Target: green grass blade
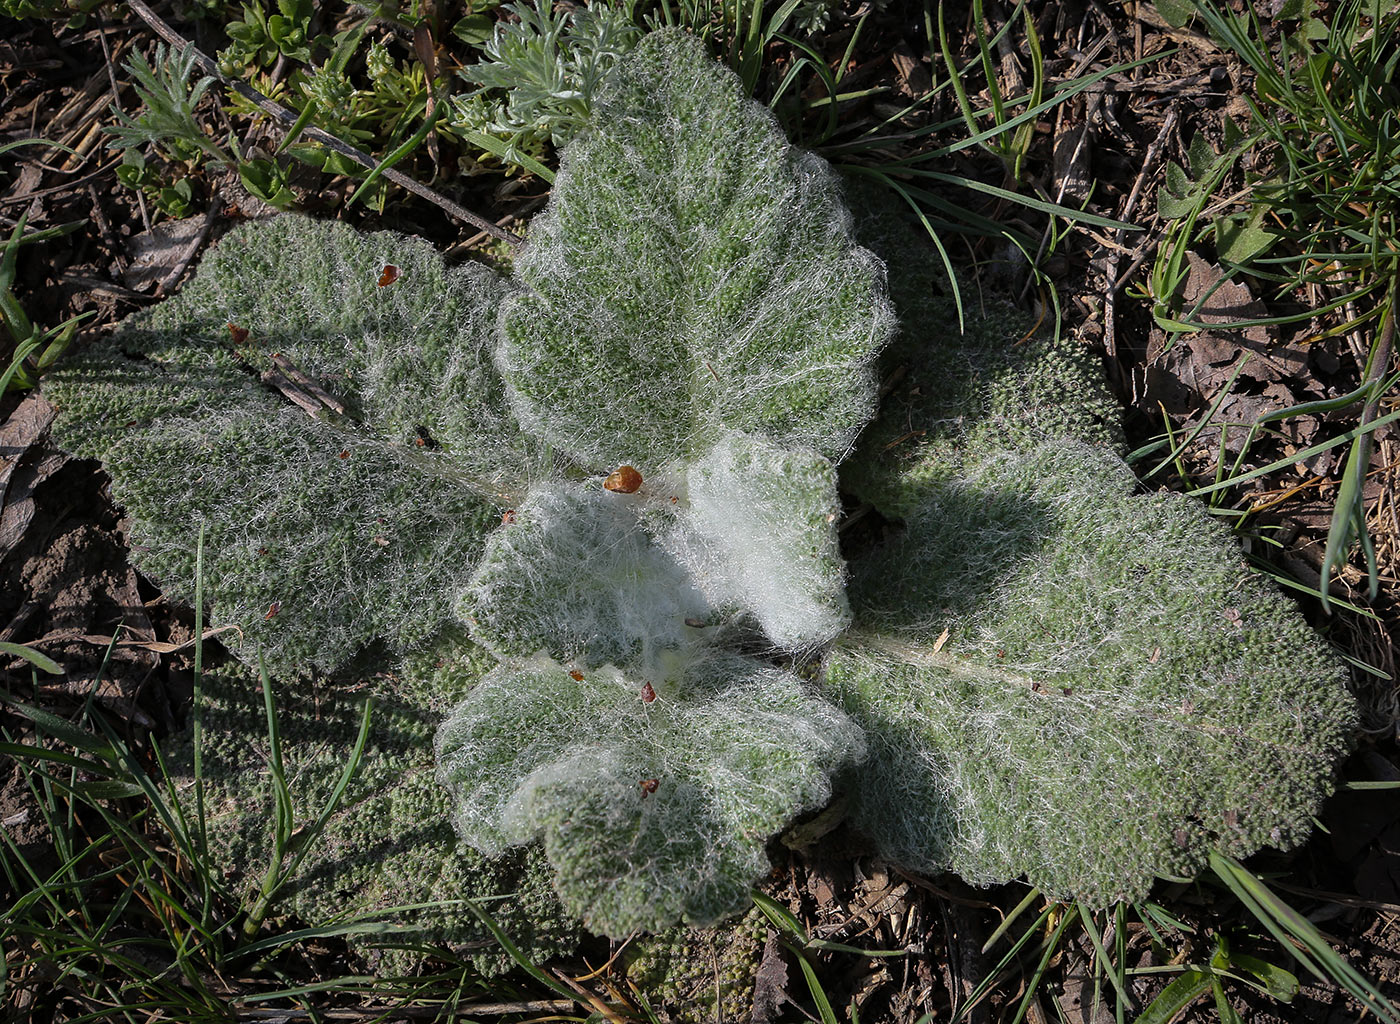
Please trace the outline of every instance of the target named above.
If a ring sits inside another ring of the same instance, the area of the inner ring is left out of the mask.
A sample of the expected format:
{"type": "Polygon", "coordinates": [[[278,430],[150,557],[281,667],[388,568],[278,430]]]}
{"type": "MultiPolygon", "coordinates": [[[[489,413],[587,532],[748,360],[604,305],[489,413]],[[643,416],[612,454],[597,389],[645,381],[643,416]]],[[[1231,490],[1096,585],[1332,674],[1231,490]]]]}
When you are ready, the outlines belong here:
{"type": "Polygon", "coordinates": [[[1195,968],[1187,968],[1180,976],[1172,980],[1144,1010],[1136,1019],[1135,1024],[1169,1024],[1187,1007],[1212,990],[1213,978],[1212,972],[1195,968]]]}
{"type": "Polygon", "coordinates": [[[378,180],[384,171],[392,167],[404,159],[422,144],[434,127],[442,111],[444,104],[435,104],[432,112],[412,135],[376,165],[368,174],[364,180],[347,201],[347,205],[352,205],[361,198],[378,180]]]}
{"type": "Polygon", "coordinates": [[[1374,550],[1370,547],[1364,507],[1363,488],[1369,464],[1370,448],[1369,435],[1362,435],[1353,440],[1341,477],[1341,482],[1327,536],[1325,552],[1320,572],[1319,592],[1324,610],[1330,611],[1330,581],[1340,565],[1346,562],[1352,541],[1360,537],[1367,550],[1371,586],[1370,599],[1375,599],[1379,581],[1374,564],[1374,550]]]}
{"type": "Polygon", "coordinates": [[[465,140],[500,159],[517,165],[539,177],[548,184],[553,185],[556,173],[526,153],[516,151],[510,144],[494,136],[472,129],[454,128],[465,140]]]}
{"type": "Polygon", "coordinates": [[[967,130],[973,138],[986,137],[977,143],[990,150],[987,142],[1001,132],[1001,126],[997,125],[994,131],[987,133],[980,132],[977,121],[977,115],[972,106],[965,85],[959,72],[952,54],[945,22],[944,5],[940,0],[937,16],[938,42],[960,112],[967,130]]]}
{"type": "MultiPolygon", "coordinates": [[[[1231,375],[1212,403],[1206,414],[1189,434],[1160,461],[1143,475],[1143,479],[1149,479],[1171,463],[1176,462],[1181,454],[1189,447],[1212,420],[1231,391],[1244,366],[1251,356],[1250,352],[1244,352],[1231,375]]],[[[1243,446],[1247,449],[1253,433],[1243,446]]]]}
{"type": "Polygon", "coordinates": [[[988,938],[981,949],[982,954],[988,953],[1011,927],[1021,914],[1031,907],[1040,896],[1040,891],[1033,887],[1008,915],[1004,919],[988,938]]]}
{"type": "MultiPolygon", "coordinates": [[[[1000,960],[978,984],[958,1008],[952,1019],[954,1024],[965,1019],[971,1011],[980,1004],[1022,950],[1040,931],[1042,927],[1054,914],[1058,905],[1050,902],[1040,913],[1037,918],[1010,947],[1000,960]]],[[[983,949],[992,948],[988,943],[983,949]]],[[[1033,891],[1035,896],[1039,896],[1038,891],[1033,891]]]]}
{"type": "MultiPolygon", "coordinates": [[[[29,646],[6,641],[0,641],[0,653],[20,658],[33,665],[40,670],[52,675],[63,675],[66,670],[60,665],[45,655],[29,646]]],[[[5,389],[0,385],[0,392],[5,389]]]]}
{"type": "Polygon", "coordinates": [[[1134,1001],[1127,991],[1121,973],[1123,961],[1110,958],[1098,932],[1098,926],[1088,908],[1082,904],[1077,904],[1079,914],[1096,955],[1117,995],[1120,1006],[1130,1007],[1134,1005],[1134,1001]]]}
{"type": "Polygon", "coordinates": [[[194,590],[194,639],[192,695],[192,748],[196,823],[195,850],[202,863],[208,863],[208,834],[203,765],[203,704],[204,565],[205,525],[201,524],[197,539],[194,590]]]}
{"type": "Polygon", "coordinates": [[[1313,924],[1274,894],[1262,880],[1233,858],[1212,851],[1210,858],[1211,869],[1255,917],[1301,965],[1321,981],[1339,985],[1385,1024],[1400,1024],[1400,1012],[1372,983],[1353,968],[1347,960],[1336,953],[1313,924]]]}
{"type": "Polygon", "coordinates": [[[1363,427],[1352,428],[1329,441],[1320,443],[1260,468],[1185,492],[1189,496],[1197,497],[1256,479],[1352,441],[1363,435],[1372,433],[1380,427],[1400,419],[1400,410],[1375,419],[1363,427]]]}
{"type": "Polygon", "coordinates": [[[805,947],[811,940],[804,926],[788,909],[766,895],[754,890],[750,896],[757,907],[779,931],[787,934],[805,947]]]}
{"type": "MultiPolygon", "coordinates": [[[[1167,57],[1175,53],[1175,48],[1136,60],[1111,66],[1086,77],[1076,79],[1063,88],[1053,91],[1047,99],[1006,120],[1003,124],[978,131],[973,124],[973,134],[945,146],[923,150],[897,162],[897,166],[911,166],[935,160],[939,161],[974,146],[989,148],[986,144],[997,136],[1038,118],[1042,114],[1110,76],[1124,74],[1136,68],[1167,57]]],[[[933,135],[947,130],[960,122],[952,121],[923,127],[909,132],[910,137],[933,135]]],[[[1023,102],[1029,96],[1012,99],[1013,104],[1023,102]]],[[[974,119],[986,111],[972,111],[974,119]]]]}
{"type": "Polygon", "coordinates": [[[296,870],[312,848],[332,816],[339,807],[346,791],[362,763],[369,735],[373,708],[373,699],[366,699],[363,707],[359,730],[348,759],[332,791],[314,822],[300,836],[296,854],[288,870],[288,876],[295,876],[296,870]]]}
{"type": "Polygon", "coordinates": [[[1045,944],[1044,950],[1031,977],[1027,980],[1025,993],[1011,1024],[1021,1024],[1029,1012],[1031,1004],[1052,959],[1059,946],[1062,937],[1074,915],[1065,912],[1045,944]]]}
{"type": "Polygon", "coordinates": [[[1141,226],[1128,224],[1110,218],[1069,207],[1032,195],[1016,192],[961,175],[921,168],[902,167],[901,172],[933,180],[989,195],[1002,200],[1076,223],[1081,223],[1114,230],[1129,231],[1141,231],[1141,226]]]}
{"type": "Polygon", "coordinates": [[[110,744],[99,739],[91,733],[52,713],[17,702],[0,698],[15,713],[31,721],[37,727],[52,737],[68,745],[92,755],[112,766],[118,765],[119,760],[118,753],[110,744]]]}
{"type": "Polygon", "coordinates": [[[117,774],[109,763],[89,760],[63,751],[53,750],[44,747],[8,742],[0,742],[0,755],[12,758],[18,761],[27,759],[38,762],[50,762],[90,774],[111,778],[117,774]]]}
{"type": "Polygon", "coordinates": [[[795,956],[817,1009],[820,1021],[824,1024],[838,1024],[834,1010],[814,969],[801,948],[793,944],[784,942],[785,947],[795,956]]]}

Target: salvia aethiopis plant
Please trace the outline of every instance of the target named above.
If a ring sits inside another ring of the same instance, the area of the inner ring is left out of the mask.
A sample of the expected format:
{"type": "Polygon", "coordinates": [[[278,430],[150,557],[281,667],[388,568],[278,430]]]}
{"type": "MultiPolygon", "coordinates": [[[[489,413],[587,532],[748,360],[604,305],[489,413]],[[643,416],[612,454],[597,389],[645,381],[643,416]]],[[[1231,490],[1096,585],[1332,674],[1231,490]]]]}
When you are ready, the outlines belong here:
{"type": "Polygon", "coordinates": [[[409,800],[424,836],[449,818],[462,840],[489,857],[538,841],[565,909],[606,934],[713,921],[743,906],[772,835],[844,790],[853,820],[890,861],[988,883],[1023,877],[1053,894],[1100,904],[1142,896],[1158,874],[1191,874],[1214,848],[1237,854],[1298,841],[1330,783],[1355,715],[1337,661],[1278,595],[1249,572],[1229,536],[1183,497],[1141,494],[1119,454],[1115,412],[1092,359],[1067,345],[1029,341],[994,315],[961,339],[934,295],[930,255],[888,211],[853,218],[829,166],[788,146],[774,121],[691,36],[662,30],[620,60],[585,132],[565,149],[554,193],[508,278],[478,266],[449,268],[422,242],[291,217],[244,226],[222,240],[181,295],[138,317],[47,383],[65,445],[106,462],[130,522],[134,559],[175,594],[192,594],[196,537],[204,529],[214,616],[240,630],[239,656],[270,659],[280,672],[364,673],[372,661],[453,664],[452,618],[500,664],[433,692],[445,674],[406,671],[420,705],[446,711],[433,743],[444,804],[409,800]],[[846,566],[838,540],[842,492],[875,506],[899,529],[846,566]],[[876,408],[878,382],[900,366],[904,381],[876,408]]]}

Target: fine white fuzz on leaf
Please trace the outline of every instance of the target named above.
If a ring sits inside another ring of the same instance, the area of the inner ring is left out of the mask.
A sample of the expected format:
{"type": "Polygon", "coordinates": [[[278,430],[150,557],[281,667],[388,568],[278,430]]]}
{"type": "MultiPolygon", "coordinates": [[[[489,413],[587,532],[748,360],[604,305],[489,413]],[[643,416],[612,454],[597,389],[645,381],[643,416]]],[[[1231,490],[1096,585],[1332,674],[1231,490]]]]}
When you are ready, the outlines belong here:
{"type": "Polygon", "coordinates": [[[1332,789],[1334,764],[1348,746],[1354,711],[1341,667],[1275,589],[1249,573],[1228,533],[1190,500],[1173,494],[1133,495],[1133,479],[1116,456],[1061,439],[1031,450],[993,451],[959,480],[930,488],[902,541],[862,566],[852,599],[864,630],[842,641],[828,660],[827,677],[842,704],[869,734],[873,757],[855,776],[854,818],[891,859],[923,871],[953,870],[972,883],[991,884],[1023,876],[1054,898],[1079,899],[1100,906],[1144,897],[1158,874],[1193,876],[1212,849],[1242,857],[1264,845],[1291,846],[1306,836],[1318,804],[1332,789]]]}
{"type": "Polygon", "coordinates": [[[178,599],[193,598],[196,541],[204,527],[206,579],[213,624],[238,626],[229,644],[251,661],[260,647],[275,671],[331,670],[377,639],[401,651],[420,643],[451,618],[451,598],[463,585],[508,493],[537,471],[542,459],[513,424],[491,363],[496,311],[508,285],[484,267],[447,268],[428,244],[388,233],[360,235],[344,225],[287,216],[238,228],[213,247],[182,294],[125,321],[113,337],[72,357],[45,381],[45,394],[59,409],[56,439],[79,456],[102,459],[113,477],[112,494],[129,517],[133,561],[178,599]],[[286,397],[288,382],[321,410],[314,418],[286,397]],[[281,373],[282,390],[262,378],[281,373]]]}
{"type": "Polygon", "coordinates": [[[633,494],[612,493],[596,483],[538,485],[493,536],[458,608],[477,640],[505,659],[518,659],[542,650],[555,659],[591,666],[607,663],[638,669],[658,681],[682,672],[687,649],[714,645],[728,634],[727,624],[757,625],[773,647],[798,652],[830,640],[849,623],[835,522],[839,511],[834,466],[815,451],[790,451],[741,435],[727,435],[720,444],[688,467],[687,479],[670,485],[652,476],[633,494]]]}
{"type": "Polygon", "coordinates": [[[526,290],[505,307],[499,363],[520,423],[595,472],[631,463],[645,474],[704,453],[724,430],[739,430],[786,445],[815,448],[833,460],[844,456],[874,409],[877,383],[872,365],[893,324],[879,261],[855,243],[836,177],[823,161],[790,148],[771,113],[745,97],[738,77],[709,58],[701,41],[680,31],[658,31],[618,63],[588,131],[566,149],[548,208],[531,225],[530,239],[515,268],[526,290]]]}
{"type": "Polygon", "coordinates": [[[834,466],[824,457],[812,450],[789,450],[740,434],[726,434],[715,447],[688,467],[688,506],[678,516],[678,526],[663,541],[690,571],[697,585],[717,608],[733,608],[755,619],[774,646],[792,651],[815,647],[836,637],[850,622],[844,590],[845,575],[835,526],[840,510],[834,466]]]}
{"type": "Polygon", "coordinates": [[[658,683],[678,654],[696,642],[701,631],[686,621],[709,621],[713,610],[679,563],[651,540],[631,496],[611,493],[596,484],[557,483],[538,485],[488,541],[484,554],[458,608],[477,640],[503,659],[520,659],[542,650],[559,661],[594,667],[607,663],[637,668],[658,683]]]}
{"type": "MultiPolygon", "coordinates": [[[[1091,359],[1060,344],[1017,344],[1015,330],[958,339],[926,319],[913,318],[892,353],[909,371],[852,461],[848,485],[906,523],[904,536],[852,564],[851,599],[857,626],[828,652],[824,676],[835,698],[867,732],[870,757],[851,777],[853,819],[891,860],[925,872],[952,870],[976,884],[1024,878],[1053,897],[1101,906],[1145,896],[1157,875],[1194,876],[1214,849],[1237,856],[1301,841],[1349,743],[1356,712],[1340,663],[1277,590],[1246,567],[1231,534],[1195,501],[1173,494],[1138,495],[1136,478],[1111,447],[1118,433],[1106,414],[1113,406],[1091,359]]],[[[895,294],[917,295],[934,262],[906,242],[888,251],[895,294]]],[[[909,308],[927,314],[928,301],[916,298],[909,308]]]]}
{"type": "Polygon", "coordinates": [[[743,908],[751,885],[768,870],[764,841],[801,813],[821,806],[831,797],[829,774],[863,755],[862,735],[839,710],[809,695],[798,678],[758,662],[726,654],[692,665],[683,690],[653,695],[643,680],[603,667],[576,677],[563,666],[541,658],[521,668],[501,667],[487,676],[437,732],[438,775],[456,797],[454,821],[462,839],[487,854],[539,837],[555,872],[560,898],[591,929],[613,936],[662,928],[678,920],[702,925],[743,908]]]}

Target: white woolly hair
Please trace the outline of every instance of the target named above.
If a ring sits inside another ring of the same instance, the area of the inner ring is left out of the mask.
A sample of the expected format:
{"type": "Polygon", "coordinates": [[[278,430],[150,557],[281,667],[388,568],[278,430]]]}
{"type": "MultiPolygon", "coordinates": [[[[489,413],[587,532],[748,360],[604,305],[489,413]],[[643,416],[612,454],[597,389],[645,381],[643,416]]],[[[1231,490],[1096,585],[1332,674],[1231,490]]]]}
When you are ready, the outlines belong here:
{"type": "Polygon", "coordinates": [[[836,526],[840,510],[834,466],[812,449],[790,451],[738,433],[728,433],[709,452],[688,467],[688,506],[677,518],[677,526],[661,540],[686,568],[697,586],[716,607],[732,607],[753,618],[776,648],[792,651],[810,650],[836,637],[851,621],[845,594],[845,566],[840,554],[836,526]]]}
{"type": "Polygon", "coordinates": [[[595,480],[584,483],[557,482],[537,485],[501,528],[490,536],[481,562],[459,601],[459,614],[469,623],[476,639],[502,659],[519,659],[542,649],[558,660],[591,667],[609,663],[636,667],[659,685],[672,673],[677,654],[696,644],[702,631],[687,622],[709,622],[714,611],[680,565],[653,542],[637,512],[639,502],[629,495],[608,492],[595,480]]]}
{"type": "Polygon", "coordinates": [[[520,423],[595,472],[630,463],[648,474],[709,449],[721,430],[742,430],[788,446],[813,447],[834,460],[845,455],[874,410],[877,382],[873,361],[894,327],[880,260],[855,244],[836,175],[821,159],[791,149],[771,113],[745,97],[737,77],[710,58],[699,41],[682,32],[657,32],[619,63],[591,130],[565,150],[549,206],[535,221],[515,271],[527,290],[504,307],[498,364],[520,423]]]}
{"type": "Polygon", "coordinates": [[[561,664],[539,657],[518,668],[504,666],[490,673],[437,731],[439,777],[456,797],[454,822],[463,840],[489,855],[536,838],[543,840],[564,903],[595,930],[617,937],[637,929],[655,930],[681,919],[704,925],[745,906],[750,885],[768,869],[763,842],[799,814],[831,799],[830,773],[864,755],[861,731],[827,702],[810,696],[798,678],[753,660],[718,654],[694,665],[685,691],[648,700],[642,679],[605,667],[573,675],[561,664]]]}
{"type": "Polygon", "coordinates": [[[1077,442],[1051,438],[1030,449],[980,451],[963,477],[929,486],[903,540],[862,567],[852,590],[858,621],[877,629],[843,639],[827,662],[828,678],[846,709],[869,730],[872,758],[856,777],[855,818],[890,858],[922,871],[954,870],[970,882],[988,884],[1023,876],[1052,896],[1100,905],[1143,897],[1158,874],[1193,875],[1213,848],[1241,857],[1266,844],[1286,847],[1306,835],[1318,803],[1331,789],[1335,759],[1347,747],[1355,710],[1340,664],[1280,595],[1243,566],[1234,540],[1196,504],[1175,494],[1135,495],[1133,476],[1116,456],[1077,442]]]}

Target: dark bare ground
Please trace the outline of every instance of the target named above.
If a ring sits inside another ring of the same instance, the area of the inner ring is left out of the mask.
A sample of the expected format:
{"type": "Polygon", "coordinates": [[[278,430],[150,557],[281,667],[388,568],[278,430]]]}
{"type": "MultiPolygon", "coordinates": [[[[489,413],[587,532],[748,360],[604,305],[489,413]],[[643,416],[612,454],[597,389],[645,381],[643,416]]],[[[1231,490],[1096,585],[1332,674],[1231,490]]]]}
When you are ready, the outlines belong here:
{"type": "MultiPolygon", "coordinates": [[[[1046,253],[1041,266],[1060,293],[1064,332],[1101,352],[1136,442],[1160,434],[1165,414],[1180,437],[1210,406],[1246,350],[1256,357],[1220,417],[1245,424],[1268,410],[1345,393],[1359,385],[1367,339],[1341,337],[1305,344],[1318,325],[1304,322],[1291,337],[1265,331],[1203,333],[1171,348],[1133,289],[1141,284],[1161,236],[1155,198],[1167,161],[1184,162],[1184,150],[1197,131],[1218,144],[1222,114],[1244,117],[1250,78],[1237,61],[1194,32],[1168,30],[1150,9],[1051,0],[1032,5],[1052,78],[1074,78],[1115,63],[1156,58],[1108,79],[1041,121],[1021,187],[1144,226],[1139,233],[1078,232],[1046,253]]],[[[17,659],[1,665],[13,696],[70,714],[92,695],[132,740],[177,729],[186,708],[192,622],[128,567],[121,523],[97,466],[67,459],[48,444],[43,400],[11,394],[0,401],[0,579],[0,639],[31,644],[68,668],[65,677],[33,677],[17,659]]],[[[153,214],[115,179],[116,159],[101,136],[114,82],[96,22],[76,30],[38,21],[0,25],[0,140],[36,137],[76,148],[24,147],[0,157],[0,225],[7,233],[24,212],[31,230],[85,220],[71,236],[22,249],[15,292],[33,320],[45,326],[88,312],[83,334],[94,337],[176,285],[162,282],[254,206],[227,183],[198,177],[193,229],[170,239],[147,233],[153,214]]],[[[813,936],[870,949],[913,949],[915,955],[884,960],[834,952],[815,959],[834,1005],[855,1007],[862,1021],[946,1020],[1006,948],[979,951],[1002,917],[1025,894],[1019,887],[973,891],[955,879],[910,877],[863,854],[857,839],[839,830],[805,853],[780,848],[767,891],[797,914],[813,936]]],[[[1258,857],[1251,867],[1274,874],[1276,887],[1392,998],[1400,994],[1400,799],[1391,790],[1345,791],[1328,803],[1317,836],[1300,851],[1258,857]]],[[[1381,561],[1381,595],[1367,603],[1362,570],[1348,565],[1336,593],[1375,612],[1373,618],[1305,610],[1348,655],[1380,671],[1355,673],[1367,727],[1344,771],[1349,780],[1397,780],[1397,692],[1394,682],[1397,609],[1396,435],[1379,434],[1366,498],[1381,561]]],[[[1254,529],[1274,529],[1287,543],[1268,555],[1281,573],[1316,587],[1339,467],[1326,457],[1259,479],[1234,505],[1256,509],[1254,529]]],[[[1164,884],[1156,900],[1192,930],[1155,949],[1145,926],[1130,925],[1128,961],[1138,967],[1209,960],[1222,933],[1235,949],[1292,965],[1220,888],[1164,884]]],[[[885,84],[894,102],[925,89],[931,66],[921,9],[895,1],[866,31],[853,56],[852,87],[885,84]]],[[[1082,936],[1056,954],[1027,1020],[1111,1021],[1096,1001],[1092,946],[1082,936]]],[[[446,248],[476,235],[422,202],[395,202],[385,214],[339,209],[350,185],[320,178],[307,190],[306,206],[318,214],[425,235],[446,248]]],[[[957,239],[967,294],[1012,288],[1028,308],[1045,309],[1049,297],[997,239],[957,239]]],[[[1359,1011],[1331,988],[1305,979],[1305,990],[1288,1006],[1236,985],[1230,996],[1246,1021],[1354,1021],[1359,1011]]],[[[812,1007],[800,970],[771,936],[760,968],[755,1020],[796,1019],[791,1002],[812,1007]]],[[[0,766],[0,819],[23,851],[37,855],[48,842],[14,766],[0,766]]],[[[405,169],[481,212],[503,217],[542,191],[534,183],[500,199],[421,161],[405,169]]],[[[1282,457],[1345,429],[1344,421],[1300,420],[1251,454],[1245,468],[1282,457]]],[[[1011,973],[972,1020],[1009,1017],[1021,1000],[1025,974],[1011,973]]],[[[1212,479],[1222,444],[1218,428],[1183,455],[1196,481],[1212,479]]],[[[110,52],[149,51],[153,37],[133,19],[106,29],[110,52]]],[[[967,149],[945,169],[1005,185],[999,162],[967,149]]],[[[1226,287],[1212,301],[1223,319],[1265,308],[1260,297],[1226,287]]],[[[965,200],[1039,238],[1045,224],[1024,209],[965,200]]],[[[949,28],[965,59],[973,53],[966,11],[949,10],[949,28]]],[[[1171,975],[1145,975],[1131,984],[1138,1006],[1149,1001],[1171,975]]],[[[818,48],[840,54],[850,34],[850,21],[838,18],[818,48]]],[[[1201,251],[1187,288],[1205,289],[1219,272],[1201,251]]],[[[958,116],[946,89],[919,124],[958,116]]],[[[1000,68],[1009,94],[1025,66],[1012,48],[1000,68]]],[[[843,111],[852,121],[886,114],[880,100],[843,111]]],[[[1241,431],[1230,429],[1222,442],[1228,459],[1238,447],[1241,431]]],[[[124,86],[114,99],[131,110],[134,95],[124,86]]],[[[1187,1019],[1209,1019],[1215,1011],[1202,1003],[1187,1019]]],[[[988,0],[989,18],[1005,16],[988,0]]]]}

